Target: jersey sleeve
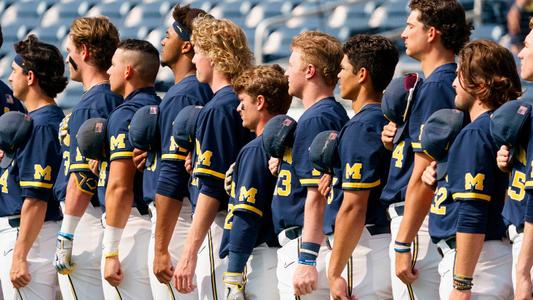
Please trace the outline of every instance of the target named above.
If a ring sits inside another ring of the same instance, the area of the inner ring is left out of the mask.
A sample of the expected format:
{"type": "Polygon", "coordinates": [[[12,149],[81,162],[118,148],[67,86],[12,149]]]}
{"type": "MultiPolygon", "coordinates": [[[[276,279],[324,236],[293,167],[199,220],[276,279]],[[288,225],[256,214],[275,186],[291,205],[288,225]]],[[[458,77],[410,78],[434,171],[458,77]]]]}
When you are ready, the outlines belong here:
{"type": "Polygon", "coordinates": [[[307,187],[318,187],[321,176],[322,178],[322,173],[315,169],[309,157],[309,152],[308,150],[314,139],[318,134],[324,131],[330,130],[336,127],[329,120],[317,117],[300,122],[295,133],[294,144],[292,151],[293,164],[296,176],[302,186],[307,187]]]}
{"type": "Polygon", "coordinates": [[[526,191],[527,195],[526,200],[526,204],[525,221],[531,223],[533,223],[533,191],[529,190],[526,191]]]}
{"type": "MultiPolygon", "coordinates": [[[[526,180],[525,189],[527,190],[531,190],[533,195],[533,138],[529,138],[528,141],[526,155],[526,180]]],[[[530,122],[530,126],[529,131],[531,135],[533,132],[533,122],[530,122]]]]}
{"type": "Polygon", "coordinates": [[[196,160],[194,170],[194,175],[199,179],[200,193],[222,200],[227,200],[227,196],[224,189],[224,183],[225,173],[229,167],[236,159],[239,149],[240,142],[237,133],[241,133],[238,128],[241,123],[240,119],[236,111],[228,112],[219,108],[208,112],[203,124],[199,125],[199,130],[202,130],[201,140],[197,140],[196,155],[196,160]]]}
{"type": "Polygon", "coordinates": [[[488,216],[489,203],[493,194],[496,185],[495,178],[497,178],[494,165],[495,159],[490,140],[478,130],[468,130],[461,132],[453,144],[449,154],[448,171],[449,191],[455,201],[459,201],[459,215],[457,229],[458,232],[472,233],[485,233],[488,216]]]}
{"type": "Polygon", "coordinates": [[[52,126],[34,126],[31,136],[23,148],[18,152],[17,161],[19,168],[19,182],[22,193],[22,197],[30,197],[45,201],[49,201],[53,199],[53,186],[58,174],[61,161],[59,140],[57,138],[57,129],[52,128],[52,126]]]}
{"type": "Polygon", "coordinates": [[[339,153],[341,165],[342,187],[343,190],[367,190],[377,187],[381,184],[380,177],[379,163],[380,157],[380,152],[383,146],[381,141],[380,134],[372,128],[361,123],[353,123],[346,129],[341,138],[339,148],[339,153]]]}
{"type": "Polygon", "coordinates": [[[409,115],[409,136],[412,142],[412,147],[414,152],[422,152],[422,148],[420,142],[421,129],[426,120],[436,111],[445,108],[453,108],[455,93],[451,85],[449,87],[437,82],[428,82],[430,83],[423,84],[417,94],[415,102],[409,115]]]}
{"type": "Polygon", "coordinates": [[[134,147],[130,144],[129,137],[129,124],[133,115],[133,113],[125,109],[117,110],[115,113],[111,115],[108,121],[107,136],[108,134],[109,159],[110,161],[122,159],[131,159],[133,156],[133,151],[134,147]]]}

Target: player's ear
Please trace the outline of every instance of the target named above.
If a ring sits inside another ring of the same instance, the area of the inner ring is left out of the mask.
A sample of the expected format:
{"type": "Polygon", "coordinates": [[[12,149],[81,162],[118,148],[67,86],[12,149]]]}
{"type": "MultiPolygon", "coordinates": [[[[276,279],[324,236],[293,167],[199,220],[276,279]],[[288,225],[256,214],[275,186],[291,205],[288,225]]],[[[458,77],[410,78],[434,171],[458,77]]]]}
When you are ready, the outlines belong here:
{"type": "Polygon", "coordinates": [[[432,26],[431,25],[427,31],[427,40],[429,43],[434,42],[437,38],[437,36],[441,33],[434,27],[432,26]]]}
{"type": "Polygon", "coordinates": [[[370,76],[370,74],[367,69],[363,67],[362,69],[361,67],[357,73],[357,75],[358,83],[362,83],[367,80],[370,76]]]}
{"type": "Polygon", "coordinates": [[[133,75],[134,74],[134,70],[132,66],[131,65],[127,65],[124,69],[124,77],[126,80],[130,79],[133,75]]]}
{"type": "Polygon", "coordinates": [[[29,70],[26,76],[27,80],[28,86],[31,86],[35,84],[36,82],[36,78],[34,72],[31,70],[29,70]]]}
{"type": "Polygon", "coordinates": [[[258,95],[256,98],[256,105],[257,111],[259,111],[265,108],[266,108],[266,100],[263,95],[258,95]]]}
{"type": "Polygon", "coordinates": [[[84,61],[89,59],[90,57],[90,53],[88,49],[87,45],[83,44],[80,47],[80,53],[84,61]]]}
{"type": "Polygon", "coordinates": [[[315,66],[311,64],[309,64],[306,66],[305,73],[305,77],[306,79],[310,79],[314,76],[315,76],[317,71],[315,66]]]}
{"type": "Polygon", "coordinates": [[[184,54],[193,54],[193,47],[192,43],[188,41],[184,41],[181,47],[181,53],[184,54]]]}

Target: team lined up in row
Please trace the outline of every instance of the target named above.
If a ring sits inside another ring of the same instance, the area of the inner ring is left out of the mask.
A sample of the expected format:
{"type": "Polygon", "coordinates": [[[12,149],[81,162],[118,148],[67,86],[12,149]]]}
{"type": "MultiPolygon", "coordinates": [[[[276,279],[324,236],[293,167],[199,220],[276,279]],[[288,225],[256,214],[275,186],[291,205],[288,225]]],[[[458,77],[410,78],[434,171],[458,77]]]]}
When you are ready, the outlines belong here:
{"type": "MultiPolygon", "coordinates": [[[[162,41],[161,55],[149,42],[134,40],[119,41],[117,29],[105,18],[78,18],[72,24],[67,44],[67,61],[71,79],[82,82],[86,91],[70,115],[65,118],[52,99],[66,87],[63,60],[58,49],[31,37],[17,44],[10,80],[14,96],[22,100],[29,114],[6,113],[0,119],[0,148],[5,152],[0,166],[0,235],[4,256],[0,258],[2,287],[5,299],[54,299],[57,279],[64,299],[326,299],[447,299],[509,299],[513,297],[511,274],[516,274],[515,299],[531,299],[531,267],[528,234],[523,234],[530,174],[526,141],[501,147],[498,158],[501,169],[513,168],[511,179],[497,167],[496,153],[501,143],[493,138],[494,130],[530,114],[531,106],[518,100],[509,102],[501,118],[489,117],[499,106],[521,95],[520,79],[511,53],[489,40],[468,42],[471,29],[461,5],[457,1],[412,0],[406,28],[402,34],[408,55],[420,61],[425,79],[412,74],[391,82],[399,54],[390,41],[377,35],[355,35],[343,47],[337,39],[321,32],[305,32],[294,37],[287,71],[277,66],[254,66],[243,31],[231,21],[213,19],[198,9],[176,6],[173,15],[175,21],[162,41]],[[176,82],[161,101],[153,88],[160,63],[172,69],[176,82]],[[302,100],[305,110],[297,123],[285,115],[293,96],[302,100]],[[332,96],[338,80],[342,98],[351,100],[355,116],[349,120],[345,110],[332,96]],[[184,124],[185,139],[173,133],[173,124],[184,124]],[[512,146],[514,160],[509,161],[508,146],[512,146]],[[98,161],[86,158],[91,152],[98,161]]],[[[521,55],[523,80],[533,79],[530,47],[527,40],[521,55]]],[[[7,92],[5,110],[24,110],[7,92]]]]}

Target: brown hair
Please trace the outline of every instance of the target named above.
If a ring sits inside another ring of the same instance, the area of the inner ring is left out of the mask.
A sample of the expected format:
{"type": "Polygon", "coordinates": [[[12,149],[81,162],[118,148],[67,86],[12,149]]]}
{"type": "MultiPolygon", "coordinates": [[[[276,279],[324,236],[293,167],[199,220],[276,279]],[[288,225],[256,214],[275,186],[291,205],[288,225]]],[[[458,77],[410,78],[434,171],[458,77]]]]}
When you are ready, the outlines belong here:
{"type": "Polygon", "coordinates": [[[90,54],[91,60],[100,70],[107,70],[111,65],[111,60],[119,42],[119,33],[115,26],[105,17],[100,16],[98,17],[83,17],[75,19],[72,24],[70,30],[70,36],[75,46],[79,49],[82,45],[86,46],[90,54]]]}
{"type": "Polygon", "coordinates": [[[398,51],[391,41],[383,36],[364,34],[359,34],[350,38],[343,46],[343,52],[348,58],[350,63],[353,67],[353,72],[356,73],[359,69],[364,68],[369,72],[373,87],[376,92],[382,92],[387,86],[393,78],[394,72],[399,59],[399,55],[398,51]]]}
{"type": "Polygon", "coordinates": [[[456,0],[411,0],[408,7],[413,11],[415,10],[421,12],[418,19],[426,27],[435,27],[441,34],[441,40],[444,47],[451,50],[456,54],[460,51],[463,46],[469,41],[473,27],[470,22],[466,21],[465,11],[462,5],[456,0]]]}
{"type": "Polygon", "coordinates": [[[23,58],[23,66],[22,66],[24,74],[28,74],[29,71],[32,71],[34,75],[38,80],[39,87],[43,90],[46,95],[53,98],[64,90],[67,84],[67,79],[64,75],[65,66],[63,58],[58,48],[53,45],[39,41],[35,35],[31,34],[25,40],[17,42],[14,46],[15,52],[23,58]]]}
{"type": "Polygon", "coordinates": [[[215,69],[221,72],[232,81],[237,76],[252,65],[253,57],[252,53],[247,44],[247,40],[244,32],[238,25],[227,19],[215,19],[209,16],[199,16],[193,20],[193,28],[192,43],[210,58],[215,65],[215,69]]]}
{"type": "Polygon", "coordinates": [[[342,49],[342,45],[338,39],[328,34],[316,31],[306,31],[294,37],[292,41],[291,48],[300,50],[302,53],[302,60],[305,65],[310,64],[314,66],[324,81],[330,86],[335,86],[338,80],[337,75],[340,70],[340,66],[343,55],[342,49]]]}
{"type": "Polygon", "coordinates": [[[273,115],[281,114],[285,114],[288,110],[291,104],[292,98],[288,93],[288,81],[284,74],[283,68],[276,64],[272,65],[267,65],[257,66],[246,70],[239,76],[233,82],[234,91],[237,93],[246,93],[255,99],[260,95],[264,96],[267,106],[268,112],[273,115]]]}
{"type": "Polygon", "coordinates": [[[135,53],[135,58],[129,57],[128,63],[132,64],[138,73],[141,80],[147,83],[154,83],[156,79],[159,68],[160,62],[159,58],[159,54],[156,48],[149,42],[144,40],[132,39],[127,39],[120,42],[117,49],[121,49],[125,51],[131,51],[135,53]]]}
{"type": "Polygon", "coordinates": [[[192,34],[193,22],[194,19],[199,16],[205,16],[208,14],[204,10],[197,8],[191,8],[190,5],[180,6],[178,3],[174,8],[172,14],[174,20],[180,23],[189,34],[192,34]]]}
{"type": "Polygon", "coordinates": [[[507,101],[520,97],[522,93],[521,88],[521,83],[513,56],[510,51],[494,42],[487,40],[477,40],[467,44],[459,53],[459,73],[461,86],[470,94],[478,98],[489,107],[493,109],[497,108],[507,101]]]}

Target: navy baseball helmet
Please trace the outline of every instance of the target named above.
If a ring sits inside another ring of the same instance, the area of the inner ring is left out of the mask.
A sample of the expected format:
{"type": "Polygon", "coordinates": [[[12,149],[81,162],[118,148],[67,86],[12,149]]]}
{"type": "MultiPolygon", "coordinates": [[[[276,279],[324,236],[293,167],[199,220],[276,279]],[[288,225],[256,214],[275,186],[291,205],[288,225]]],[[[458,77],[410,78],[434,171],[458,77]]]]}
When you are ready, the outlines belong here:
{"type": "Polygon", "coordinates": [[[529,130],[530,126],[526,126],[531,122],[530,116],[532,108],[531,104],[521,100],[513,100],[505,103],[492,113],[491,117],[490,126],[491,134],[498,148],[504,145],[508,146],[510,150],[510,162],[514,156],[515,151],[525,130],[529,130]]]}
{"type": "Polygon", "coordinates": [[[33,122],[29,115],[16,111],[12,111],[3,114],[0,118],[0,149],[5,152],[0,164],[0,169],[8,168],[12,162],[16,154],[16,150],[27,141],[31,133],[33,126],[33,122]]]}
{"type": "Polygon", "coordinates": [[[286,115],[276,115],[268,121],[264,128],[262,136],[263,147],[266,153],[275,158],[282,158],[284,154],[286,147],[292,147],[294,140],[294,133],[296,128],[297,122],[292,118],[286,115]]]}
{"type": "Polygon", "coordinates": [[[78,145],[80,152],[85,158],[92,159],[102,161],[106,159],[107,155],[106,146],[106,142],[107,120],[103,118],[92,118],[85,121],[80,127],[77,133],[77,137],[78,145]]]}
{"type": "Polygon", "coordinates": [[[447,172],[448,150],[461,130],[467,123],[465,115],[462,111],[455,109],[440,109],[431,115],[424,124],[421,136],[421,146],[423,151],[437,162],[437,180],[443,179],[447,172]]]}
{"type": "Polygon", "coordinates": [[[405,74],[403,77],[392,80],[385,90],[381,104],[383,113],[388,120],[395,123],[398,128],[393,141],[395,145],[401,138],[409,116],[409,111],[417,91],[423,81],[421,77],[416,73],[405,74]]]}
{"type": "Polygon", "coordinates": [[[156,105],[149,105],[138,109],[132,118],[129,129],[129,140],[132,146],[138,149],[145,151],[155,150],[160,147],[160,136],[158,123],[159,115],[159,107],[156,105]]]}
{"type": "Polygon", "coordinates": [[[337,150],[338,142],[338,132],[333,130],[328,131],[324,131],[318,134],[314,139],[309,149],[309,157],[315,169],[323,173],[332,174],[334,169],[339,167],[340,161],[339,155],[337,150]]]}
{"type": "Polygon", "coordinates": [[[190,105],[185,107],[178,113],[173,122],[172,135],[175,141],[179,146],[184,148],[190,151],[194,148],[194,143],[196,128],[196,123],[200,112],[203,106],[190,105]]]}

